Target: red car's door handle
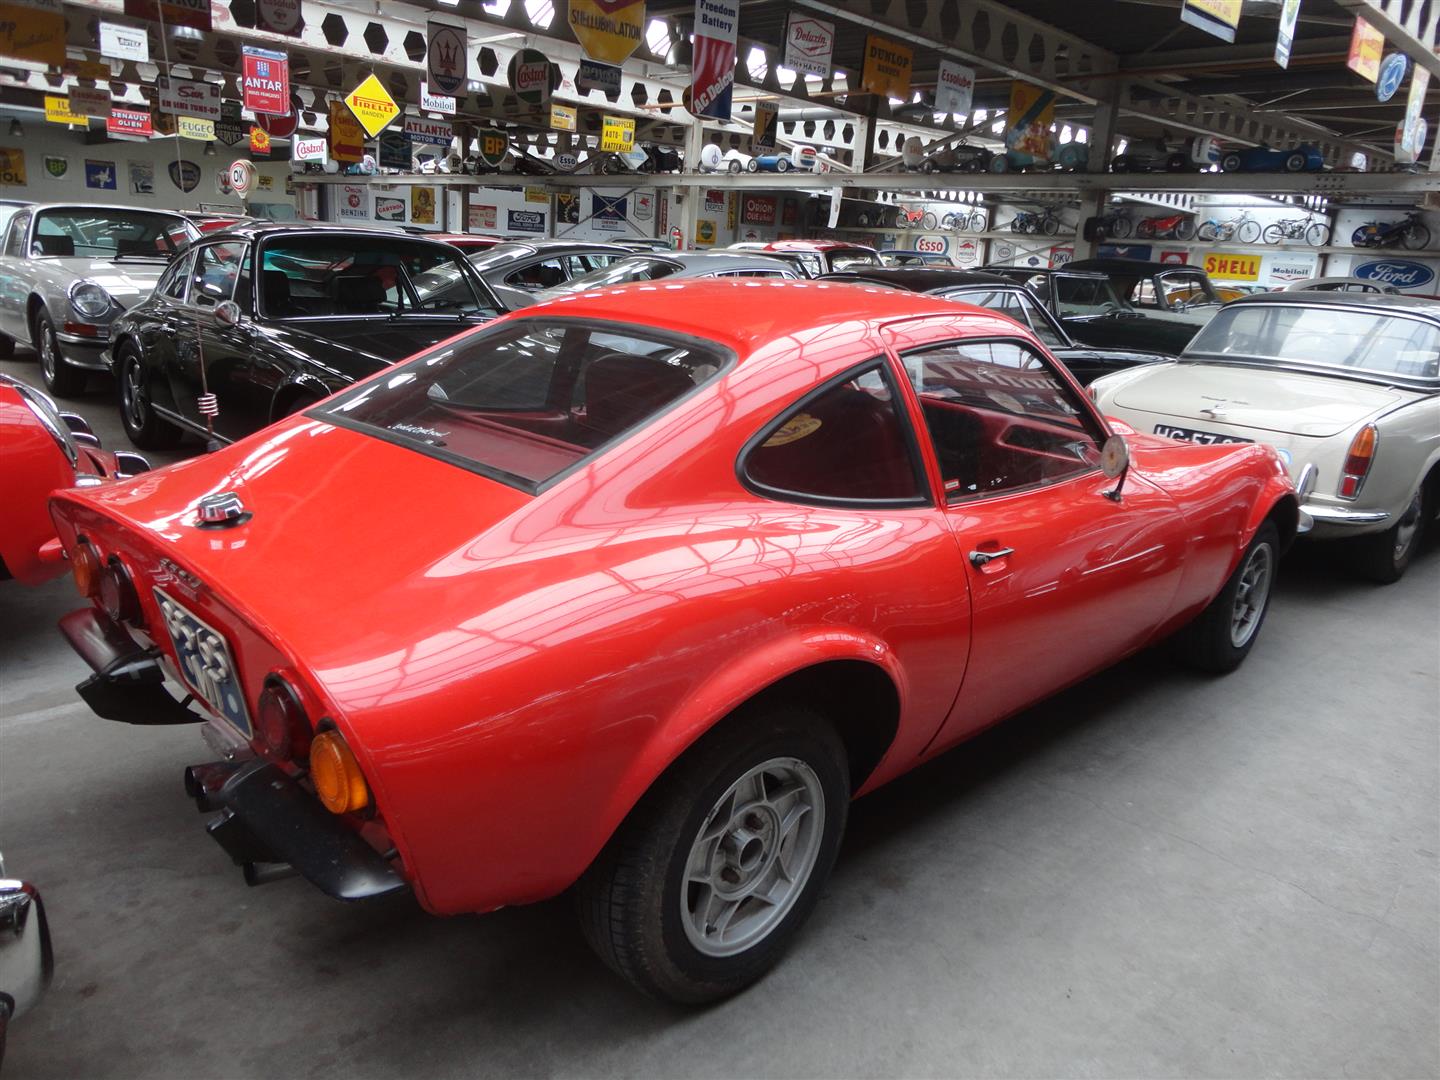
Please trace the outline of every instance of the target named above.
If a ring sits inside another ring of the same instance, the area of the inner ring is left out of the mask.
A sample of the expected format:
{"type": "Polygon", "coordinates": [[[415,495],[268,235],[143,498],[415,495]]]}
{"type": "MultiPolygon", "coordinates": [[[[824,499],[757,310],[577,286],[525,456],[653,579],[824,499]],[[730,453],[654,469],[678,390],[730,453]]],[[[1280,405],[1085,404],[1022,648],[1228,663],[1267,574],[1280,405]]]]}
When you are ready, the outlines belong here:
{"type": "Polygon", "coordinates": [[[1008,548],[1000,548],[990,551],[972,550],[969,554],[969,559],[976,568],[982,568],[993,561],[1014,554],[1014,549],[1008,548]]]}

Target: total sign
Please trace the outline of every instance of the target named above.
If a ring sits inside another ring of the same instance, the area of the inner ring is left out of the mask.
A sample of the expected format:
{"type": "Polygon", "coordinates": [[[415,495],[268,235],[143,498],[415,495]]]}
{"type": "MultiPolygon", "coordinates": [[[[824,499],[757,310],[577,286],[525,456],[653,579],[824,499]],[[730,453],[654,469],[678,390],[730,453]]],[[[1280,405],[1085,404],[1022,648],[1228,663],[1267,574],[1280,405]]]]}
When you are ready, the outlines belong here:
{"type": "Polygon", "coordinates": [[[949,253],[950,241],[948,237],[937,235],[927,235],[919,237],[915,242],[915,250],[925,254],[936,254],[943,255],[949,253]]]}

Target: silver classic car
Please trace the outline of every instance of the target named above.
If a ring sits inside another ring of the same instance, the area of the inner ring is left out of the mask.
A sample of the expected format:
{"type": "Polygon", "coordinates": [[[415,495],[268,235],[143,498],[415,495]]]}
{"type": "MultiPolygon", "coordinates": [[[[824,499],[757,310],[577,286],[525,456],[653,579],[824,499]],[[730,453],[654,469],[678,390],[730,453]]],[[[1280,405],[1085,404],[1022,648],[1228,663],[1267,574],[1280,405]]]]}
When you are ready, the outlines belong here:
{"type": "Polygon", "coordinates": [[[10,356],[17,342],[36,348],[46,389],[59,396],[72,396],[84,390],[88,370],[107,370],[102,355],[107,345],[110,322],[148,295],[173,255],[199,235],[194,226],[180,214],[141,208],[77,204],[40,204],[20,209],[9,218],[0,247],[0,356],[10,356]]]}
{"type": "Polygon", "coordinates": [[[1422,298],[1346,292],[1283,292],[1243,297],[1222,308],[1175,362],[1149,365],[1097,379],[1090,390],[1103,411],[1138,430],[1202,444],[1261,442],[1274,446],[1286,464],[1313,527],[1310,539],[1348,541],[1353,565],[1366,577],[1388,584],[1403,575],[1427,525],[1440,507],[1440,302],[1422,298]]]}

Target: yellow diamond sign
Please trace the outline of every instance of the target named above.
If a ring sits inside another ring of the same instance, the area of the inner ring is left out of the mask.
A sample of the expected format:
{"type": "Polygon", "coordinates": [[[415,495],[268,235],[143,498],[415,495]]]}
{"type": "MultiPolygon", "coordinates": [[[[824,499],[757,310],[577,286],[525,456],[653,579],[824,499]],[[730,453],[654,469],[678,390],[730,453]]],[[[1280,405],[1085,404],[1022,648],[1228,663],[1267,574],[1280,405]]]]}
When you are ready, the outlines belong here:
{"type": "Polygon", "coordinates": [[[376,136],[399,115],[400,109],[377,77],[371,74],[345,98],[345,103],[370,137],[376,136]]]}

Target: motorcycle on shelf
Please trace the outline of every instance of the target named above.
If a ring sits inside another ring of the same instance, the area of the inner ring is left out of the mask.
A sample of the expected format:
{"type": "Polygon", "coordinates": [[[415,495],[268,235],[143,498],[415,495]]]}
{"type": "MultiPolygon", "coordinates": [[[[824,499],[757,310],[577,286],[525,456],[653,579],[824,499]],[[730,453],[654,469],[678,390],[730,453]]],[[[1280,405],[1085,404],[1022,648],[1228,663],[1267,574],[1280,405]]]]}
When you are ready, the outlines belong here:
{"type": "Polygon", "coordinates": [[[1284,219],[1266,226],[1263,232],[1263,241],[1268,244],[1278,244],[1284,242],[1298,242],[1302,240],[1310,246],[1319,247],[1327,245],[1330,238],[1330,226],[1324,222],[1308,217],[1303,218],[1284,219]]]}
{"type": "Polygon", "coordinates": [[[1039,211],[1017,211],[1010,223],[1010,231],[1023,234],[1040,234],[1051,236],[1058,234],[1061,224],[1060,216],[1052,206],[1039,211]]]}
{"type": "Polygon", "coordinates": [[[949,231],[972,232],[977,233],[984,232],[988,224],[988,218],[985,211],[978,208],[963,210],[948,212],[940,219],[940,228],[949,231]]]}
{"type": "Polygon", "coordinates": [[[1223,221],[1215,219],[1208,220],[1199,226],[1197,233],[1199,239],[1208,242],[1228,242],[1235,239],[1244,244],[1253,244],[1261,239],[1262,231],[1261,226],[1247,210],[1235,217],[1223,221]]]}
{"type": "Polygon", "coordinates": [[[1142,218],[1135,227],[1135,235],[1140,239],[1163,238],[1172,238],[1183,241],[1193,238],[1196,234],[1196,226],[1192,217],[1184,212],[1171,215],[1142,218]]]}
{"type": "Polygon", "coordinates": [[[933,212],[922,208],[916,209],[900,207],[898,211],[897,227],[903,229],[920,229],[927,232],[936,230],[937,225],[937,218],[933,212]]]}
{"type": "Polygon", "coordinates": [[[1369,222],[1354,231],[1351,238],[1352,244],[1357,247],[1379,248],[1400,245],[1407,250],[1418,251],[1428,247],[1431,239],[1430,230],[1423,222],[1419,213],[1411,212],[1398,222],[1369,222]]]}

